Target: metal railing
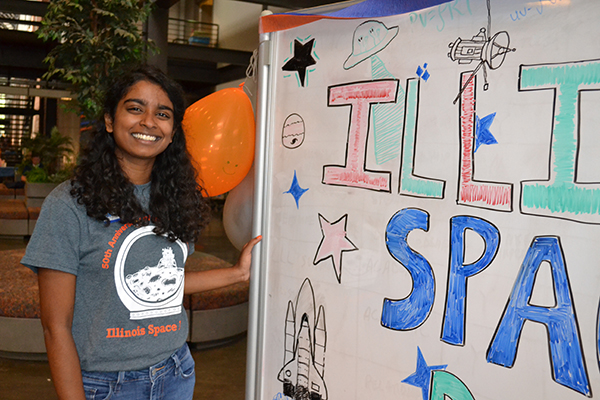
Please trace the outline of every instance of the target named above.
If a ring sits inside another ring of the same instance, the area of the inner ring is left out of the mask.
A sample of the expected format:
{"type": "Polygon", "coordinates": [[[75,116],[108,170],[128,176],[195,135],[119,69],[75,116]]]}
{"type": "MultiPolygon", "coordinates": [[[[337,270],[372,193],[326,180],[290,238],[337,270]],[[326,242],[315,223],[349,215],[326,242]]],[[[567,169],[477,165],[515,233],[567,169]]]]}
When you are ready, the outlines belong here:
{"type": "Polygon", "coordinates": [[[33,109],[34,99],[23,96],[0,93],[0,147],[2,147],[2,155],[9,166],[17,166],[21,161],[22,155],[21,150],[22,140],[31,136],[34,110],[33,109]]]}
{"type": "Polygon", "coordinates": [[[40,111],[35,105],[36,97],[55,98],[71,97],[68,84],[55,81],[46,81],[0,76],[0,146],[2,150],[2,158],[6,160],[9,166],[15,166],[19,164],[22,158],[21,148],[23,139],[31,137],[32,133],[39,129],[40,111]]]}
{"type": "MultiPolygon", "coordinates": [[[[168,25],[168,42],[174,43],[214,47],[218,47],[219,35],[219,26],[216,24],[201,22],[200,21],[169,18],[168,25]]],[[[4,12],[0,12],[0,29],[21,31],[26,32],[36,32],[41,25],[42,17],[38,16],[19,14],[4,12]]],[[[140,23],[140,28],[142,28],[142,23],[140,23]]]]}
{"type": "Polygon", "coordinates": [[[168,29],[168,42],[174,43],[213,47],[218,47],[219,35],[219,26],[216,24],[200,22],[201,21],[188,20],[169,18],[168,29]]]}
{"type": "Polygon", "coordinates": [[[41,25],[41,21],[42,17],[36,16],[19,14],[3,12],[0,12],[0,29],[23,31],[24,32],[35,32],[41,25]]]}

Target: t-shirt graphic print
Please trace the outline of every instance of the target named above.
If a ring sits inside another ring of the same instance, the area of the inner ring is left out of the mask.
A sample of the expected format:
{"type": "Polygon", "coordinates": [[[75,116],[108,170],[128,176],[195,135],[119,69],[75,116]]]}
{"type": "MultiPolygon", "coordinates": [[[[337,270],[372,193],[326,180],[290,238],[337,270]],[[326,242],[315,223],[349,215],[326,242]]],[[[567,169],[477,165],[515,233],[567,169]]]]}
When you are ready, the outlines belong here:
{"type": "MultiPolygon", "coordinates": [[[[184,270],[186,259],[194,250],[193,245],[169,240],[166,236],[154,234],[150,216],[146,218],[149,225],[141,226],[123,222],[117,217],[108,216],[109,224],[89,217],[84,206],[70,195],[71,182],[64,182],[46,198],[22,263],[36,271],[41,267],[77,275],[72,331],[82,369],[88,371],[121,371],[141,369],[165,359],[185,343],[189,330],[186,312],[183,306],[184,290],[184,270]]],[[[148,209],[149,184],[135,186],[134,192],[144,209],[148,209]]]]}
{"type": "Polygon", "coordinates": [[[116,288],[119,298],[129,311],[131,320],[138,320],[180,314],[183,296],[184,280],[184,270],[183,266],[187,258],[188,248],[183,242],[177,241],[171,244],[153,233],[154,226],[148,226],[137,228],[127,236],[119,248],[115,262],[114,275],[116,288]]]}

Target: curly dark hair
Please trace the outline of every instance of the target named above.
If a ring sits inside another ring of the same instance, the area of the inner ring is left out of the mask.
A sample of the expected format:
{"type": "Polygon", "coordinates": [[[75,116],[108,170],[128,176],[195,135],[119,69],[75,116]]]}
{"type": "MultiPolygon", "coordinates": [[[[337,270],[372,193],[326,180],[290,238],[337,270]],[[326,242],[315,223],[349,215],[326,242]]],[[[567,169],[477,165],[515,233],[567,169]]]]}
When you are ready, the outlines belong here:
{"type": "MultiPolygon", "coordinates": [[[[107,92],[104,104],[104,112],[114,119],[118,103],[129,91],[132,86],[140,81],[147,81],[161,87],[166,93],[173,104],[174,116],[174,133],[172,142],[165,151],[156,157],[151,174],[151,186],[149,207],[150,219],[155,226],[154,233],[165,236],[173,242],[178,239],[187,242],[195,242],[201,230],[207,223],[210,209],[207,201],[202,195],[203,188],[197,183],[196,173],[187,150],[185,136],[181,125],[185,109],[183,89],[156,67],[142,66],[132,70],[118,78],[107,92]]],[[[103,117],[99,120],[87,147],[82,153],[72,181],[71,195],[84,205],[89,216],[109,224],[107,214],[119,216],[122,223],[132,223],[137,226],[149,225],[147,214],[134,195],[134,186],[125,175],[115,153],[115,141],[112,133],[107,132],[103,117]]]]}

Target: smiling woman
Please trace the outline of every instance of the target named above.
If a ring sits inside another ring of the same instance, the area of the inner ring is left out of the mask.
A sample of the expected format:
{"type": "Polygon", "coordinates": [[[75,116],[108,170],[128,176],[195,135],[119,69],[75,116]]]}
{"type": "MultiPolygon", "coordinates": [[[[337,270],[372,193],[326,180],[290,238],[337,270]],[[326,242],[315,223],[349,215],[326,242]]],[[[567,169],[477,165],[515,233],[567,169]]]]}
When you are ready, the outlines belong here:
{"type": "Polygon", "coordinates": [[[45,201],[22,263],[38,273],[41,317],[52,378],[59,398],[80,399],[104,398],[133,400],[140,399],[192,399],[194,386],[194,363],[186,343],[188,324],[186,313],[182,305],[184,295],[223,287],[249,280],[252,247],[261,239],[252,239],[241,253],[239,261],[233,267],[204,271],[186,271],[185,263],[203,226],[207,223],[209,209],[203,197],[188,153],[181,125],[185,109],[181,87],[153,67],[142,67],[120,77],[108,92],[104,107],[104,116],[83,155],[71,181],[63,183],[49,195],[45,201]],[[136,332],[127,337],[119,332],[136,332]]]}

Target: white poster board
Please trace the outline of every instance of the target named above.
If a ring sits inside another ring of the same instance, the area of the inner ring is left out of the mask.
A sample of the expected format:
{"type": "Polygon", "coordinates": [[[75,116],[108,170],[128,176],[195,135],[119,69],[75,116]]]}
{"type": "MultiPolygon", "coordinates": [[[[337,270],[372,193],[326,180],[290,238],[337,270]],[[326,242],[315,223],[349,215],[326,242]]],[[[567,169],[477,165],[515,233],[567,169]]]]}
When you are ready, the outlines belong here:
{"type": "Polygon", "coordinates": [[[259,186],[263,193],[260,231],[265,235],[260,253],[260,295],[254,301],[262,320],[251,334],[250,346],[256,346],[256,399],[340,399],[578,399],[595,396],[600,389],[598,353],[598,307],[600,287],[600,4],[595,0],[457,0],[401,15],[359,19],[323,19],[268,34],[268,83],[263,82],[264,119],[259,186]]]}

